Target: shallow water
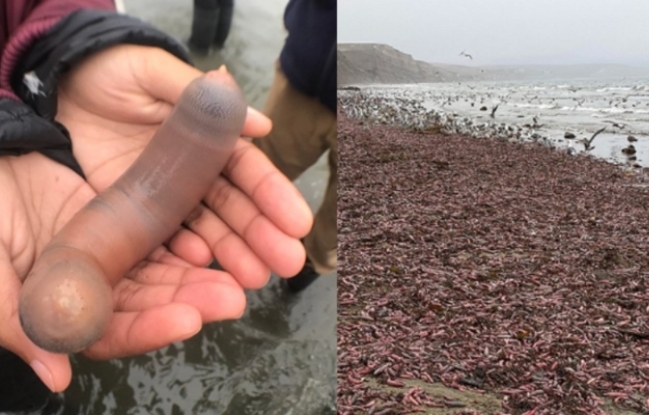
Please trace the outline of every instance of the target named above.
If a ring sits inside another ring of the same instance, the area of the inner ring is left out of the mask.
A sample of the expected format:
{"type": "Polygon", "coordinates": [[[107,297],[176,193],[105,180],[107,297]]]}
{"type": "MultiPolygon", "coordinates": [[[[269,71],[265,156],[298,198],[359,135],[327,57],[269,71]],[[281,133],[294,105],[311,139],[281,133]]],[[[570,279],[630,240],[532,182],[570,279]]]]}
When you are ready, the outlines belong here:
{"type": "MultiPolygon", "coordinates": [[[[275,276],[266,288],[247,293],[248,307],[243,319],[233,322],[209,324],[194,338],[145,355],[102,362],[92,361],[79,356],[73,358],[73,382],[66,392],[56,396],[42,413],[62,415],[141,414],[231,414],[303,415],[335,413],[336,311],[336,273],[321,278],[300,295],[290,296],[282,291],[275,276]]],[[[196,65],[203,70],[216,68],[224,62],[241,86],[250,105],[261,108],[273,78],[274,63],[284,41],[282,18],[286,0],[240,0],[235,3],[235,13],[232,30],[224,49],[204,57],[194,56],[196,65]]],[[[192,9],[192,0],[126,0],[127,12],[153,24],[184,42],[189,38],[192,9]]],[[[295,183],[314,209],[319,205],[328,177],[326,155],[295,183]]]]}
{"type": "Polygon", "coordinates": [[[526,124],[534,125],[533,117],[537,117],[537,122],[542,126],[533,130],[559,146],[571,146],[581,152],[584,147],[578,140],[591,137],[596,130],[606,127],[605,131],[595,138],[591,154],[618,163],[626,162],[627,158],[620,150],[628,146],[627,137],[631,134],[639,140],[633,144],[637,151],[637,163],[649,167],[649,79],[635,79],[565,80],[550,81],[472,82],[407,85],[365,86],[375,94],[416,100],[422,103],[427,109],[454,113],[459,117],[467,117],[478,122],[491,122],[522,126],[526,124]],[[572,140],[563,139],[566,132],[574,133],[577,137],[572,140]],[[489,116],[494,105],[498,105],[494,119],[489,116]],[[480,111],[480,107],[487,107],[487,111],[480,111]]]}
{"type": "Polygon", "coordinates": [[[142,356],[101,362],[75,357],[73,368],[75,376],[69,389],[50,403],[45,412],[62,415],[75,414],[288,414],[298,406],[309,413],[335,413],[328,410],[334,398],[334,385],[331,379],[334,373],[335,351],[332,342],[321,337],[334,329],[335,317],[335,291],[328,289],[331,279],[315,282],[309,291],[325,299],[320,304],[309,301],[312,296],[288,297],[276,283],[249,297],[249,308],[244,318],[240,321],[208,325],[194,338],[142,356]]]}

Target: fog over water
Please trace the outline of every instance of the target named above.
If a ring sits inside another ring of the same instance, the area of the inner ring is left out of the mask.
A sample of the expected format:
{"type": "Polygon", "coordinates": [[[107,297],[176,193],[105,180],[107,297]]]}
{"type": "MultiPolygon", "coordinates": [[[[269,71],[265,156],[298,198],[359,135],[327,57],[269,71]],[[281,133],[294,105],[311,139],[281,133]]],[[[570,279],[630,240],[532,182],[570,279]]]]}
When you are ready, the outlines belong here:
{"type": "Polygon", "coordinates": [[[569,64],[610,63],[649,67],[649,31],[647,25],[649,2],[641,0],[612,1],[608,0],[492,0],[487,2],[483,0],[426,1],[414,0],[393,1],[389,0],[346,0],[339,3],[338,38],[339,43],[358,42],[386,43],[423,61],[471,65],[532,64],[569,64]],[[472,55],[473,60],[459,54],[463,51],[472,55]]]}

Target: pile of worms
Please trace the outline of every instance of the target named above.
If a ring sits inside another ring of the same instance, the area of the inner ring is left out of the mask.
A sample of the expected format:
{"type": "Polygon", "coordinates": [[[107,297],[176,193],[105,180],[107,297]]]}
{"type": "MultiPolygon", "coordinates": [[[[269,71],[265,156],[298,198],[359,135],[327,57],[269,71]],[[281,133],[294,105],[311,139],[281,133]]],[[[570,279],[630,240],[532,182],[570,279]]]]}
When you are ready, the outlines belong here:
{"type": "Polygon", "coordinates": [[[387,125],[369,125],[346,117],[339,108],[338,121],[339,155],[338,214],[338,365],[337,402],[339,414],[390,415],[427,412],[434,408],[458,408],[456,414],[484,413],[447,397],[427,393],[425,388],[408,386],[412,381],[498,397],[502,405],[494,414],[605,414],[608,407],[649,415],[649,174],[644,170],[629,171],[589,156],[573,156],[536,143],[521,143],[437,133],[418,133],[387,125]]]}

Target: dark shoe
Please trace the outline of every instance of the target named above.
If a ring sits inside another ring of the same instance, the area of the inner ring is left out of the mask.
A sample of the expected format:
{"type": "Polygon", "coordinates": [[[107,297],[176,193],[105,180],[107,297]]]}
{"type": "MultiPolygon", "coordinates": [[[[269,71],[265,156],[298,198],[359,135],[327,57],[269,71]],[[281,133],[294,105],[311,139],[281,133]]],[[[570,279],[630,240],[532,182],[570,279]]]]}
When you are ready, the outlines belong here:
{"type": "Polygon", "coordinates": [[[308,259],[307,260],[304,267],[296,276],[286,279],[285,283],[288,290],[295,293],[303,291],[305,289],[315,281],[320,275],[314,269],[312,265],[308,259]]]}
{"type": "Polygon", "coordinates": [[[47,404],[50,397],[54,395],[41,381],[33,371],[31,367],[24,362],[20,357],[4,349],[0,348],[0,412],[36,411],[41,409],[47,404]]]}
{"type": "Polygon", "coordinates": [[[202,54],[207,54],[214,38],[215,38],[219,21],[219,8],[215,1],[195,0],[194,4],[191,34],[188,44],[189,48],[194,52],[202,54]]]}

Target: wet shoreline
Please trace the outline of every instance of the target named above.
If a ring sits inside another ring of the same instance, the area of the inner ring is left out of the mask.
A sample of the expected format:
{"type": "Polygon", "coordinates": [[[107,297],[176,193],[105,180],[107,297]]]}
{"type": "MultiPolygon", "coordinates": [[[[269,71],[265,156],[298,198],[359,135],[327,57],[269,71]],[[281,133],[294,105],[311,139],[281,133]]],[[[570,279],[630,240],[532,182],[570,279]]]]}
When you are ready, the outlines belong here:
{"type": "Polygon", "coordinates": [[[446,133],[496,138],[515,141],[534,141],[568,151],[575,154],[584,152],[617,164],[649,168],[649,85],[646,79],[587,79],[583,80],[569,80],[473,82],[397,85],[364,85],[355,90],[339,90],[339,96],[350,103],[346,111],[348,116],[371,122],[386,123],[414,129],[427,129],[434,127],[446,133]],[[584,144],[601,128],[605,128],[588,149],[584,144]],[[630,144],[626,139],[632,135],[634,153],[629,157],[626,151],[630,144]],[[366,111],[359,115],[360,107],[366,111]]]}

